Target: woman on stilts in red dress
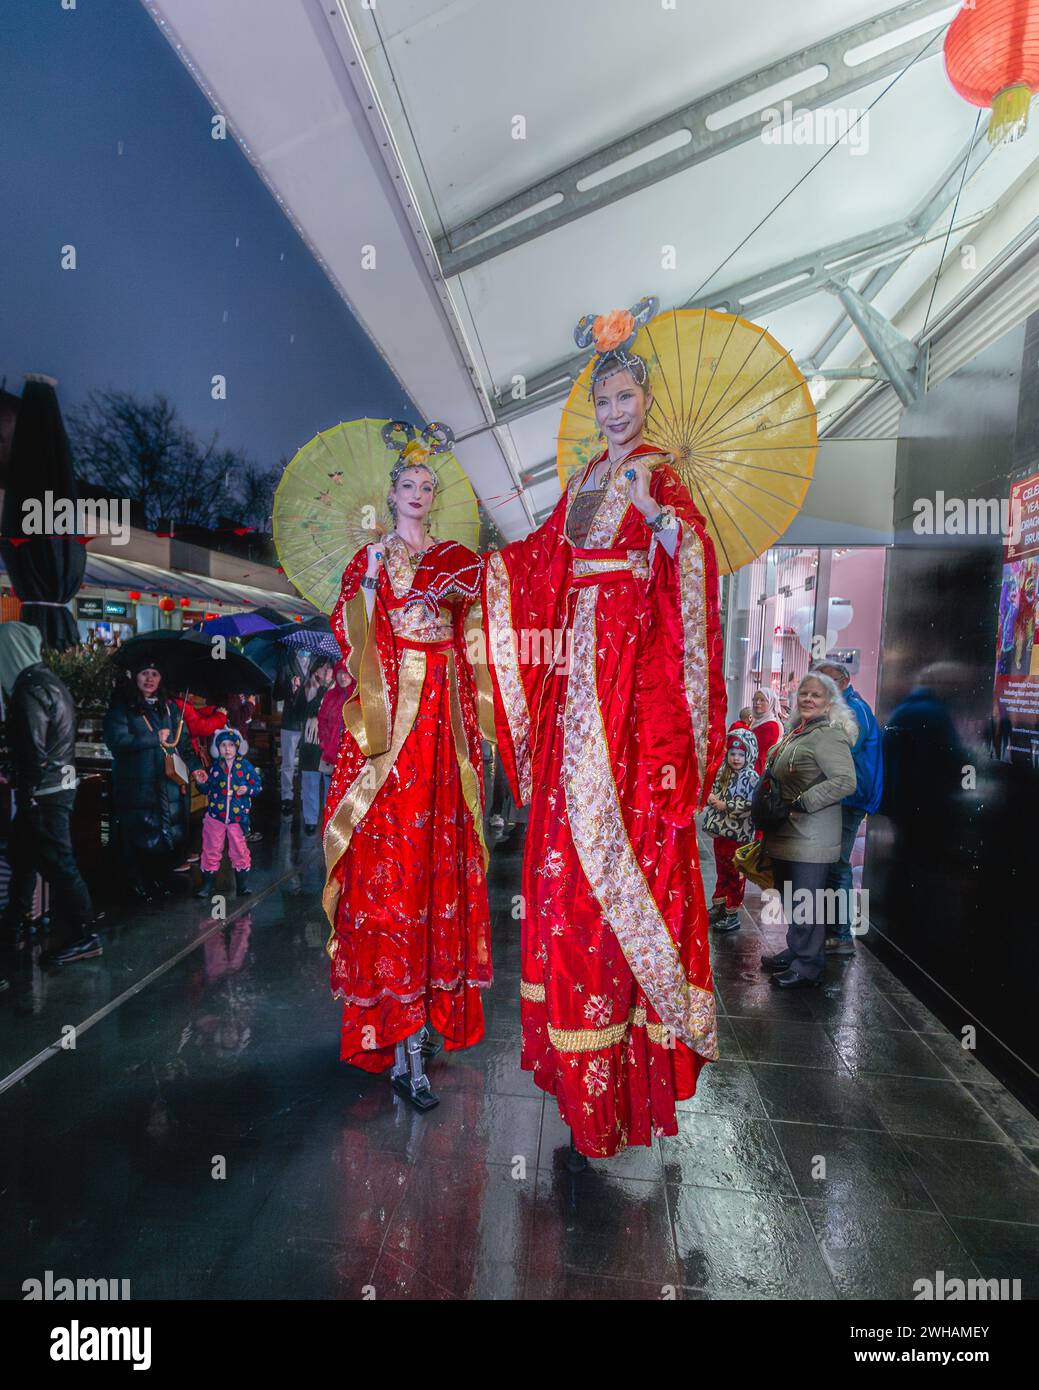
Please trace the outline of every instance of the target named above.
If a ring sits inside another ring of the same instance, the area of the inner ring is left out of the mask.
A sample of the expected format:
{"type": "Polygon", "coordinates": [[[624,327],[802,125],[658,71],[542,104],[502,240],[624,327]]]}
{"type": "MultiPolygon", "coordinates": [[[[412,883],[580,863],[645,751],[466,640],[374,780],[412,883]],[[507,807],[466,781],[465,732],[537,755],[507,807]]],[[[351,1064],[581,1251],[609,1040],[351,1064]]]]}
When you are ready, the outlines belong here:
{"type": "Polygon", "coordinates": [[[723,752],[725,703],[714,553],[701,517],[663,452],[643,442],[644,421],[652,399],[647,363],[628,349],[656,303],[644,300],[638,307],[578,325],[577,344],[599,349],[591,380],[596,418],[608,441],[604,451],[574,475],[550,518],[532,535],[486,557],[482,611],[499,749],[516,801],[530,806],[523,867],[521,1018],[523,1067],[557,1102],[580,1154],[604,1157],[677,1131],[675,1102],[693,1095],[700,1066],[717,1056],[716,1015],[709,961],[707,910],[699,867],[695,818],[723,752]]]}
{"type": "Polygon", "coordinates": [[[433,1050],[426,1025],[440,1032],[446,1051],[470,1047],[484,1036],[481,991],[492,982],[483,818],[482,761],[474,675],[466,654],[466,622],[479,591],[483,561],[463,545],[430,537],[426,527],[438,480],[430,459],[451,441],[443,426],[429,426],[420,440],[412,427],[394,423],[383,436],[411,435],[390,475],[389,503],[395,528],[380,541],[360,549],[344,572],[332,624],[358,689],[343,708],[344,732],[325,810],[323,837],[326,865],[325,908],[332,927],[329,943],[332,992],[343,1000],[341,1059],[370,1072],[392,1068],[393,1086],[422,1110],[436,1104],[421,1062],[433,1050]]]}

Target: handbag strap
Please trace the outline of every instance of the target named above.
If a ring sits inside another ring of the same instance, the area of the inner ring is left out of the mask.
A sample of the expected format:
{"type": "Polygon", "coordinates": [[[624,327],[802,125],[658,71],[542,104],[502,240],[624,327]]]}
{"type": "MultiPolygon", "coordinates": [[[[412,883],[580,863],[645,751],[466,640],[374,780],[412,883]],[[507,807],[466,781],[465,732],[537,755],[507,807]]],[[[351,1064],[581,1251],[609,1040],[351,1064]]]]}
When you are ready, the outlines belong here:
{"type": "MultiPolygon", "coordinates": [[[[184,725],[183,712],[178,725],[176,736],[171,747],[174,748],[179,744],[184,725]]],[[[141,716],[150,732],[155,732],[148,718],[147,714],[142,712],[141,716]]],[[[160,746],[163,746],[160,739],[160,746]]]]}

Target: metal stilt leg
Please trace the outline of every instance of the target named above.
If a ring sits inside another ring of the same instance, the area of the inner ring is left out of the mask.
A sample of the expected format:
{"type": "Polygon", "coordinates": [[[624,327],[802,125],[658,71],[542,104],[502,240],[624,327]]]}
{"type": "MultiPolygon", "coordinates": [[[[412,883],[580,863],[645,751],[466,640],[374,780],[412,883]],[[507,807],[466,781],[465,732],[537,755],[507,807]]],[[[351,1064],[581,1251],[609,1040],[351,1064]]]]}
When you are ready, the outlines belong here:
{"type": "Polygon", "coordinates": [[[394,1090],[421,1111],[429,1110],[439,1104],[439,1099],[432,1091],[424,1069],[423,1038],[424,1028],[396,1044],[394,1065],[391,1071],[391,1084],[394,1090]]]}

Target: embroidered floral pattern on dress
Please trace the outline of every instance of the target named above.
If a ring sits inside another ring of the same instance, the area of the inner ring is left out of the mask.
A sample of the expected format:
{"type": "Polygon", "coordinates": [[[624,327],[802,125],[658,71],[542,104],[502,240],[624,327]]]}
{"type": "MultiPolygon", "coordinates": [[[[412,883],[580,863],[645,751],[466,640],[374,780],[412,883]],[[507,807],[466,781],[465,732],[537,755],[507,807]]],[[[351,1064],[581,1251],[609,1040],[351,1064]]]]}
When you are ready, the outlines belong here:
{"type": "Polygon", "coordinates": [[[595,661],[595,592],[587,589],[578,596],[573,627],[573,664],[568,691],[564,736],[563,777],[572,834],[581,864],[596,899],[619,942],[633,974],[661,1019],[695,1050],[709,1059],[717,1058],[717,1034],[713,993],[689,985],[676,947],[633,852],[618,802],[598,701],[595,661]]]}
{"type": "Polygon", "coordinates": [[[467,573],[479,568],[478,558],[463,548],[438,542],[416,572],[402,543],[390,536],[371,625],[360,622],[353,598],[367,559],[361,550],[347,569],[333,625],[345,652],[361,641],[390,700],[386,751],[369,757],[347,719],[327,807],[323,835],[327,874],[324,901],[331,920],[331,983],[334,996],[344,1001],[340,1056],[355,1066],[375,1072],[392,1064],[394,1043],[429,1021],[451,1049],[471,1046],[484,1034],[480,990],[491,984],[490,929],[482,848],[482,770],[474,683],[462,640],[466,595],[453,599],[434,622],[421,604],[403,614],[403,600],[431,579],[450,581],[450,557],[467,558],[467,573]],[[452,645],[432,648],[398,645],[393,638],[406,636],[414,642],[452,638],[452,645]]]}
{"type": "Polygon", "coordinates": [[[452,627],[449,610],[442,607],[439,611],[439,618],[433,619],[424,606],[417,605],[407,608],[396,608],[391,610],[390,615],[391,626],[395,635],[409,640],[425,642],[437,642],[449,639],[452,635],[452,627]]]}
{"type": "Polygon", "coordinates": [[[593,995],[586,1002],[584,1006],[584,1015],[594,1027],[605,1027],[610,1021],[612,1009],[610,1000],[606,996],[598,995],[593,995]]]}
{"type": "MultiPolygon", "coordinates": [[[[629,503],[622,462],[574,554],[575,528],[566,526],[580,485],[605,454],[569,478],[565,494],[544,526],[491,559],[513,623],[569,638],[570,668],[548,675],[516,638],[517,691],[529,720],[530,810],[524,859],[521,984],[522,1066],[542,1089],[553,1094],[581,1152],[604,1157],[678,1128],[674,1102],[693,1094],[701,1064],[716,1053],[705,905],[699,872],[693,806],[695,756],[683,658],[701,648],[713,672],[718,646],[708,541],[704,540],[702,609],[710,646],[695,629],[684,630],[678,559],[651,543],[645,520],[629,503]],[[690,772],[672,797],[657,795],[673,729],[690,772]],[[589,1080],[605,1088],[594,1096],[584,1082],[590,1062],[589,1080]],[[584,623],[587,642],[581,651],[575,643],[584,623]],[[663,992],[650,986],[655,971],[663,992]]],[[[639,457],[650,463],[652,495],[681,515],[683,526],[703,538],[701,519],[658,449],[639,449],[639,457]]],[[[494,710],[507,776],[519,798],[508,695],[496,681],[494,710]]],[[[484,625],[492,611],[493,580],[484,592],[484,625]]]]}
{"type": "Polygon", "coordinates": [[[609,1059],[604,1057],[597,1057],[588,1062],[583,1077],[585,1087],[592,1096],[600,1096],[605,1092],[610,1082],[610,1066],[609,1059]]]}
{"type": "Polygon", "coordinates": [[[562,871],[565,864],[564,856],[559,851],[550,850],[546,856],[544,863],[534,871],[543,877],[557,878],[562,871]]]}
{"type": "Polygon", "coordinates": [[[516,639],[512,621],[508,576],[499,553],[492,553],[488,559],[486,585],[489,612],[485,615],[488,631],[488,656],[493,663],[512,738],[523,805],[528,804],[531,792],[530,717],[519,669],[516,639]]]}
{"type": "Polygon", "coordinates": [[[709,789],[705,785],[707,773],[707,745],[710,712],[709,705],[707,630],[704,597],[704,562],[702,541],[693,529],[682,527],[677,553],[682,624],[684,636],[683,663],[686,695],[693,729],[701,799],[705,799],[709,789]]]}

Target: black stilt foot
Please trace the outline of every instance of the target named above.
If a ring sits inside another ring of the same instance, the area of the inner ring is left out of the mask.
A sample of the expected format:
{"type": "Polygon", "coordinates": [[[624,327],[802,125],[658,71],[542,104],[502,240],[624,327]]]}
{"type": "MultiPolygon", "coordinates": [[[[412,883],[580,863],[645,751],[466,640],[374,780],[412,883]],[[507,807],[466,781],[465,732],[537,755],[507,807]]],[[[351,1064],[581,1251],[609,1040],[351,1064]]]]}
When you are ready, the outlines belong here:
{"type": "Polygon", "coordinates": [[[391,1084],[394,1091],[405,1099],[417,1109],[424,1112],[436,1107],[439,1103],[439,1099],[428,1086],[428,1081],[425,1087],[414,1087],[409,1077],[405,1076],[396,1076],[391,1078],[391,1084]]]}
{"type": "Polygon", "coordinates": [[[569,1151],[566,1160],[567,1171],[573,1175],[587,1170],[589,1165],[587,1157],[579,1152],[574,1143],[573,1136],[571,1131],[569,1151]]]}
{"type": "Polygon", "coordinates": [[[427,1111],[439,1104],[439,1098],[433,1093],[424,1069],[423,1038],[427,1030],[423,1029],[396,1044],[394,1064],[391,1071],[391,1087],[419,1111],[427,1111]]]}

